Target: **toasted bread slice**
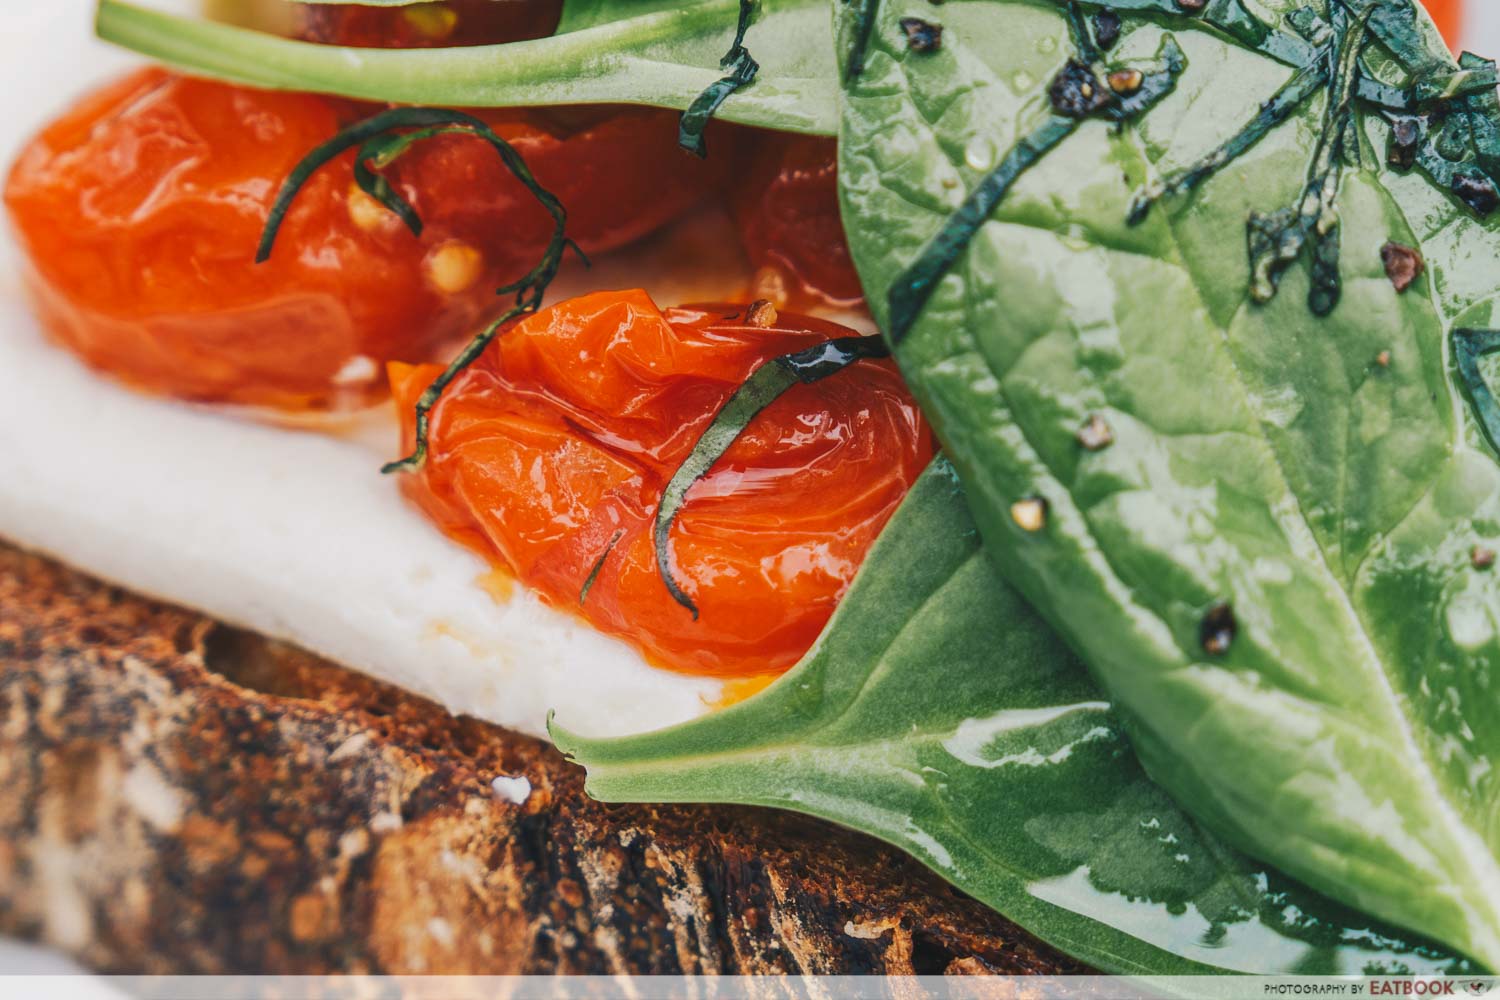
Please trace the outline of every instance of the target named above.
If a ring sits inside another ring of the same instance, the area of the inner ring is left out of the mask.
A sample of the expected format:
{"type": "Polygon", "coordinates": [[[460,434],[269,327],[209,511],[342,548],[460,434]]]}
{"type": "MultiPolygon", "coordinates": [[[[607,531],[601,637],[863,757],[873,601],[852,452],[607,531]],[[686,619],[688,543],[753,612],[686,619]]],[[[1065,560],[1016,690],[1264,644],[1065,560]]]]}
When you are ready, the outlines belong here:
{"type": "Polygon", "coordinates": [[[839,973],[1074,973],[1079,967],[891,849],[862,836],[793,815],[745,808],[608,806],[585,797],[581,772],[543,742],[467,718],[289,647],[103,585],[41,558],[0,545],[0,931],[53,943],[97,970],[160,973],[839,973]]]}

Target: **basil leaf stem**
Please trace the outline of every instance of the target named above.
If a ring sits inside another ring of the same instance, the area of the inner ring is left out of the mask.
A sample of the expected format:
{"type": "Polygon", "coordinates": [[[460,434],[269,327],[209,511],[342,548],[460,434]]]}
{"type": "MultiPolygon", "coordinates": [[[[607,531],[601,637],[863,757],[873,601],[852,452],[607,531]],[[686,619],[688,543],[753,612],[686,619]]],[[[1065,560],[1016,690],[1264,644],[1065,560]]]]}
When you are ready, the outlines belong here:
{"type": "MultiPolygon", "coordinates": [[[[190,73],[266,88],[319,92],[384,103],[444,107],[537,107],[585,104],[630,104],[685,110],[721,75],[713,66],[724,53],[724,28],[741,0],[689,0],[673,5],[658,2],[608,2],[572,17],[587,4],[565,4],[564,22],[577,28],[544,38],[490,45],[420,49],[351,48],[301,41],[121,0],[100,0],[96,28],[99,37],[190,73]]],[[[754,23],[764,80],[721,108],[715,117],[747,125],[810,134],[833,135],[837,124],[837,69],[832,51],[831,22],[824,0],[771,0],[754,23]]]]}

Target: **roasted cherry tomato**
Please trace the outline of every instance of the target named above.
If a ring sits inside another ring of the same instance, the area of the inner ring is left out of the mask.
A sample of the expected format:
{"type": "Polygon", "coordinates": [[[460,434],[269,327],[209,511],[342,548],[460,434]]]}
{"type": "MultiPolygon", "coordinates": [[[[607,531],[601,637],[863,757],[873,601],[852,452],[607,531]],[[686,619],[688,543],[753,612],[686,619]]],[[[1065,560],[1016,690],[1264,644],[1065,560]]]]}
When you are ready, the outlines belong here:
{"type": "Polygon", "coordinates": [[[1462,0],[1422,0],[1451,47],[1456,50],[1460,47],[1462,23],[1462,0]]]}
{"type": "MultiPolygon", "coordinates": [[[[145,70],[91,97],[45,131],[22,153],[4,195],[30,259],[43,318],[55,336],[94,365],[149,390],[190,398],[293,408],[335,408],[370,402],[384,394],[384,362],[433,360],[503,305],[494,290],[532,268],[553,232],[553,221],[484,141],[450,134],[419,143],[386,171],[427,224],[419,238],[353,184],[351,153],[320,170],[298,195],[268,263],[253,263],[256,246],[278,188],[305,154],[375,108],[315,95],[261,91],[145,70]]],[[[680,214],[719,183],[716,166],[682,155],[675,145],[676,116],[667,110],[580,110],[561,116],[512,111],[479,113],[523,155],[537,177],[569,209],[568,234],[590,253],[620,246],[680,214]]]]}
{"type": "Polygon", "coordinates": [[[311,41],[357,47],[412,48],[483,45],[543,37],[552,34],[559,22],[562,0],[448,0],[389,8],[352,4],[308,4],[302,14],[301,36],[311,41]]]}
{"type": "Polygon", "coordinates": [[[834,139],[755,131],[741,136],[749,151],[747,172],[734,182],[733,211],[748,256],[756,269],[755,294],[783,302],[805,302],[850,306],[862,301],[862,289],[851,259],[840,216],[837,187],[836,143],[834,139]]]}
{"type": "MultiPolygon", "coordinates": [[[[700,610],[698,621],[665,588],[653,546],[653,520],[666,485],[723,404],[755,369],[774,357],[852,332],[829,322],[785,314],[755,326],[743,307],[702,306],[659,310],[644,291],[596,293],[561,303],[514,326],[448,388],[432,414],[428,461],[403,481],[409,494],[445,531],[510,571],[557,606],[579,610],[595,627],[634,642],[652,662],[678,671],[719,675],[755,675],[783,671],[799,658],[819,634],[876,536],[932,454],[931,437],[918,408],[889,361],[861,361],[817,383],[796,385],[763,410],[705,476],[692,487],[669,537],[675,578],[700,610]]],[[[440,369],[426,366],[392,371],[392,382],[408,448],[413,444],[412,406],[440,369]]]]}

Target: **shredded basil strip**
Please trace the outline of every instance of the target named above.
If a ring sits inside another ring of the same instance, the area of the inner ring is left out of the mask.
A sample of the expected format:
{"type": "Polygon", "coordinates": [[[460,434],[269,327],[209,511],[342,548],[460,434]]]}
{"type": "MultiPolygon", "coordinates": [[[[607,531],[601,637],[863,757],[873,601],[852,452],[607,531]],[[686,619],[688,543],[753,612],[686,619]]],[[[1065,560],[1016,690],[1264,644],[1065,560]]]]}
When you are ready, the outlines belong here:
{"type": "MultiPolygon", "coordinates": [[[[1045,122],[1017,143],[993,170],[971,192],[889,292],[890,317],[888,335],[892,344],[899,344],[909,332],[941,280],[1021,175],[1069,136],[1088,117],[1101,117],[1120,122],[1147,110],[1173,89],[1176,80],[1186,67],[1185,57],[1174,39],[1165,36],[1155,66],[1146,72],[1138,89],[1126,98],[1115,98],[1080,118],[1054,112],[1045,122]]],[[[1097,51],[1079,19],[1069,19],[1070,28],[1081,33],[1077,38],[1079,51],[1097,51]]]]}
{"type": "Polygon", "coordinates": [[[496,290],[498,295],[514,294],[514,304],[477,334],[420,397],[416,405],[416,443],[411,455],[383,466],[383,474],[419,469],[427,456],[430,413],[447,386],[478,357],[508,323],[539,308],[546,290],[561,264],[564,251],[571,248],[587,263],[582,251],[565,235],[566,210],[557,197],[538,183],[521,155],[482,120],[460,111],[434,108],[404,107],[390,109],[347,128],[308,154],[294,169],[278,193],[265,225],[255,259],[259,263],[269,259],[282,224],[295,198],[315,172],[349,149],[359,147],[355,167],[356,181],[364,191],[402,219],[415,234],[421,233],[421,220],[411,205],[377,172],[418,142],[442,134],[468,134],[488,142],[510,171],[551,215],[556,226],[540,261],[521,278],[496,290]],[[392,130],[411,128],[420,131],[392,134],[392,130]]]}
{"type": "Polygon", "coordinates": [[[1017,143],[994,170],[975,188],[889,292],[889,336],[892,344],[898,344],[905,338],[940,281],[967,247],[975,235],[1019,177],[1074,131],[1081,120],[1054,114],[1044,123],[1017,143]]]}
{"type": "Polygon", "coordinates": [[[734,393],[695,442],[694,447],[668,483],[654,521],[654,541],[660,576],[675,600],[698,618],[699,609],[676,581],[671,570],[670,533],[693,485],[705,476],[759,414],[793,385],[814,383],[843,370],[858,360],[889,357],[889,346],[878,336],[853,336],[831,340],[771,360],[758,367],[734,393]]]}
{"type": "Polygon", "coordinates": [[[619,529],[613,535],[590,570],[581,588],[578,600],[579,606],[583,607],[607,560],[625,533],[623,529],[619,529]]]}
{"type": "MultiPolygon", "coordinates": [[[[1394,133],[1398,125],[1419,136],[1410,160],[1477,216],[1484,217],[1500,207],[1500,130],[1494,123],[1500,112],[1495,63],[1465,52],[1456,70],[1428,55],[1412,8],[1374,0],[1351,0],[1331,8],[1329,21],[1305,7],[1287,17],[1295,34],[1268,27],[1249,14],[1239,0],[1221,0],[1196,13],[1185,13],[1175,0],[1060,0],[1077,55],[1063,71],[1096,76],[1100,51],[1080,16],[1083,6],[1201,21],[1298,70],[1239,132],[1190,167],[1148,182],[1132,199],[1126,221],[1141,224],[1156,201],[1191,191],[1245,153],[1322,88],[1330,91],[1323,129],[1309,167],[1307,184],[1297,205],[1247,219],[1251,298],[1263,304],[1275,296],[1281,273],[1308,249],[1312,284],[1307,305],[1315,315],[1326,316],[1338,305],[1342,290],[1337,199],[1344,162],[1359,157],[1353,105],[1361,100],[1385,112],[1394,133]],[[1363,51],[1371,34],[1415,81],[1406,91],[1374,79],[1363,64],[1363,51]]],[[[1098,116],[1120,122],[1144,112],[1171,90],[1182,67],[1182,54],[1167,35],[1171,50],[1137,93],[1104,101],[1078,115],[1054,102],[1053,116],[1019,141],[969,195],[889,292],[889,338],[896,345],[907,335],[940,282],[1022,173],[1067,138],[1083,119],[1098,116]]],[[[855,14],[849,76],[864,63],[866,15],[873,19],[878,0],[868,0],[855,14]]]]}
{"type": "Polygon", "coordinates": [[[1190,192],[1248,150],[1276,127],[1289,119],[1306,99],[1327,83],[1327,65],[1315,64],[1300,71],[1263,105],[1252,120],[1230,139],[1192,165],[1174,174],[1150,182],[1133,198],[1127,219],[1132,224],[1138,224],[1145,219],[1156,202],[1164,198],[1190,192]]]}
{"type": "Polygon", "coordinates": [[[1484,377],[1479,365],[1480,357],[1500,350],[1500,330],[1485,330],[1462,328],[1454,330],[1452,337],[1453,353],[1457,370],[1485,436],[1492,448],[1500,455],[1500,406],[1484,377]]]}
{"type": "Polygon", "coordinates": [[[853,37],[845,69],[845,77],[851,81],[858,78],[863,72],[867,50],[872,39],[880,0],[856,0],[858,6],[853,16],[853,37]]]}
{"type": "Polygon", "coordinates": [[[729,71],[728,75],[708,86],[692,103],[680,118],[678,145],[701,158],[707,155],[704,132],[713,115],[728,97],[741,88],[754,81],[760,66],[743,44],[745,36],[753,20],[756,8],[756,0],[740,0],[738,24],[732,45],[720,62],[720,67],[729,71]]]}
{"type": "Polygon", "coordinates": [[[379,171],[392,163],[417,142],[442,134],[474,134],[468,127],[457,125],[434,127],[407,133],[388,133],[374,136],[361,145],[355,159],[354,174],[357,183],[363,191],[401,219],[414,235],[420,236],[423,230],[423,223],[415,209],[400,193],[395,190],[379,171]]]}

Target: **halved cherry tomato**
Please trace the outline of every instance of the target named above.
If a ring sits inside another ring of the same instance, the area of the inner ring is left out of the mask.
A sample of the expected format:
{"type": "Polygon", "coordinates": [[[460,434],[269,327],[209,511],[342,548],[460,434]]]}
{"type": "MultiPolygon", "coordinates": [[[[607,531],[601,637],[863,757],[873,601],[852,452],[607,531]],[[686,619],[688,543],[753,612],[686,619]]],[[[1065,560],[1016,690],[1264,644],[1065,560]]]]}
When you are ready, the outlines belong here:
{"type": "Polygon", "coordinates": [[[1461,45],[1462,15],[1462,0],[1422,0],[1450,46],[1457,50],[1461,45]]]}
{"type": "Polygon", "coordinates": [[[749,165],[744,175],[736,178],[733,191],[733,210],[745,249],[756,271],[755,294],[783,302],[854,306],[862,300],[862,288],[854,268],[840,217],[837,188],[836,141],[830,138],[750,131],[741,138],[749,150],[749,165]]]}
{"type": "Polygon", "coordinates": [[[312,41],[356,47],[411,48],[482,45],[550,36],[559,22],[562,0],[448,0],[389,8],[352,4],[308,4],[302,14],[301,36],[312,41]]]}
{"type": "MultiPolygon", "coordinates": [[[[796,385],[760,413],[705,478],[693,486],[670,536],[674,575],[700,610],[699,620],[673,599],[660,576],[653,544],[653,520],[665,486],[722,405],[753,371],[771,358],[852,332],[832,323],[783,313],[768,326],[750,325],[744,307],[708,306],[659,310],[643,291],[595,293],[561,303],[514,326],[448,388],[433,413],[428,461],[403,486],[443,530],[515,574],[559,607],[578,609],[591,573],[598,569],[580,612],[600,630],[624,637],[663,667],[698,674],[755,675],[786,670],[819,634],[881,528],[932,455],[931,437],[919,410],[890,361],[861,361],[818,383],[796,385]]],[[[392,382],[408,448],[413,444],[412,406],[440,369],[427,366],[392,371],[392,382]]]]}
{"type": "MultiPolygon", "coordinates": [[[[418,145],[386,172],[427,223],[420,239],[353,185],[351,153],[319,171],[297,197],[269,262],[253,263],[257,242],[279,187],[306,153],[373,109],[318,95],[259,91],[147,69],[99,92],[52,125],[24,151],[9,179],[4,196],[30,258],[43,317],[54,335],[92,364],[148,390],[189,398],[295,408],[333,408],[370,402],[384,395],[384,362],[431,360],[502,306],[493,291],[533,267],[553,231],[553,221],[482,140],[449,134],[418,145]]],[[[479,113],[525,157],[539,181],[568,207],[568,234],[591,253],[622,245],[671,220],[719,184],[718,166],[683,155],[675,145],[676,115],[670,111],[581,109],[564,115],[506,111],[479,113]]]]}

